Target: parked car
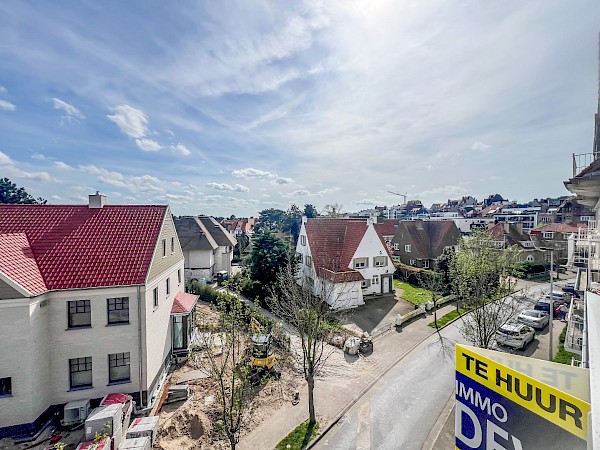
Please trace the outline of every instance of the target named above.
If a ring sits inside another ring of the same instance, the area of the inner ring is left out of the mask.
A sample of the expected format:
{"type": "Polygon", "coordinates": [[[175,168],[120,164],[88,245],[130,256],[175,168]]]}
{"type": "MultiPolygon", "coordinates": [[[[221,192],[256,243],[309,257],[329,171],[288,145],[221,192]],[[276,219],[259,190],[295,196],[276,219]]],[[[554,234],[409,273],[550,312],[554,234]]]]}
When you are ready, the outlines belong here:
{"type": "Polygon", "coordinates": [[[579,299],[580,297],[579,291],[578,293],[573,286],[567,286],[562,288],[562,291],[566,293],[571,295],[572,298],[579,299]]]}
{"type": "Polygon", "coordinates": [[[521,312],[517,318],[518,321],[535,329],[543,329],[549,322],[549,313],[544,311],[527,309],[521,312]]]}
{"type": "Polygon", "coordinates": [[[496,332],[496,340],[497,344],[511,347],[519,349],[525,349],[529,343],[535,339],[535,330],[529,326],[519,323],[509,323],[501,326],[496,332]]]}
{"type": "MultiPolygon", "coordinates": [[[[549,315],[550,311],[550,301],[549,296],[548,298],[544,298],[539,300],[534,307],[535,310],[547,312],[549,315]]],[[[561,303],[559,301],[555,300],[554,299],[553,304],[554,305],[553,310],[555,310],[559,307],[561,303]]]]}
{"type": "MultiPolygon", "coordinates": [[[[562,291],[553,291],[552,294],[552,299],[561,303],[565,303],[569,304],[571,300],[572,295],[569,293],[562,291]]],[[[546,294],[545,298],[549,300],[551,296],[550,294],[546,294]]]]}

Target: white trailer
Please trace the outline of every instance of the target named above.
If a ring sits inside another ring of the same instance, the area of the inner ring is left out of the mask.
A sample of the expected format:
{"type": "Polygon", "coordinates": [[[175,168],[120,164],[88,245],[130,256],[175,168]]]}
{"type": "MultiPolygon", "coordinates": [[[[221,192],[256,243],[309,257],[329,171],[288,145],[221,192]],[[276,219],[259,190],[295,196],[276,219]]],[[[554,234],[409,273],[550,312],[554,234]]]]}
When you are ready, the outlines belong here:
{"type": "Polygon", "coordinates": [[[130,439],[129,438],[124,440],[119,447],[119,450],[151,450],[152,447],[150,438],[149,436],[142,437],[130,439]]]}
{"type": "Polygon", "coordinates": [[[159,418],[158,416],[148,416],[150,417],[137,418],[133,420],[129,428],[126,433],[126,439],[138,438],[146,436],[151,439],[151,444],[154,445],[156,439],[156,435],[158,430],[159,418]]]}

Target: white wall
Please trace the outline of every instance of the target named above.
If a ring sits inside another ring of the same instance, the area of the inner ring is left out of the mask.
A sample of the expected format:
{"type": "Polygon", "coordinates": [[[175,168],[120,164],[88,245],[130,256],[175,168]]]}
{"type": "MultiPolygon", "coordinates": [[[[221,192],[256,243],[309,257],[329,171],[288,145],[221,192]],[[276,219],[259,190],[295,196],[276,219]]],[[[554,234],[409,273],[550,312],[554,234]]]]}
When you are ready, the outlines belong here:
{"type": "Polygon", "coordinates": [[[393,274],[395,270],[392,261],[371,222],[370,223],[363,238],[357,248],[349,267],[353,268],[354,259],[364,257],[368,258],[368,267],[361,269],[356,269],[364,278],[372,281],[374,275],[379,275],[379,284],[372,284],[368,287],[362,290],[363,295],[370,295],[382,293],[381,284],[381,274],[393,274]],[[387,264],[382,267],[374,267],[374,256],[385,256],[387,260],[387,264]]]}
{"type": "Polygon", "coordinates": [[[187,268],[212,268],[215,263],[214,251],[210,250],[186,250],[185,255],[187,263],[186,264],[187,268]]]}

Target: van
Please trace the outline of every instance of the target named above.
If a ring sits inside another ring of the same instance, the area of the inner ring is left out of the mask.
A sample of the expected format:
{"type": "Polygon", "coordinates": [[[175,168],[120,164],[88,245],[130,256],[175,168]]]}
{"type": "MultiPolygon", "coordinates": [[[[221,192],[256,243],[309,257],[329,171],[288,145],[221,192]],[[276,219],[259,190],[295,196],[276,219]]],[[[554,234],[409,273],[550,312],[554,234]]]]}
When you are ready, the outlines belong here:
{"type": "Polygon", "coordinates": [[[496,332],[496,340],[497,344],[520,349],[525,349],[528,344],[533,341],[535,337],[535,330],[529,326],[519,323],[503,324],[496,332]]]}

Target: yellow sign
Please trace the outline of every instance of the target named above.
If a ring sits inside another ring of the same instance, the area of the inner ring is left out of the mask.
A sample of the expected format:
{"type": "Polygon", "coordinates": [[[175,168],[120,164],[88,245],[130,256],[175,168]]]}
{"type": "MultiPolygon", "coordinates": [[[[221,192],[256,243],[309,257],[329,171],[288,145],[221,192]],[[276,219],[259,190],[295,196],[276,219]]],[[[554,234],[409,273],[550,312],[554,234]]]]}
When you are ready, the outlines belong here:
{"type": "Polygon", "coordinates": [[[547,450],[555,448],[586,449],[589,405],[589,372],[584,369],[545,366],[495,352],[457,344],[456,349],[456,449],[486,449],[490,450],[540,448],[547,450]],[[496,359],[521,367],[520,371],[494,360],[496,359]],[[542,378],[543,382],[523,371],[542,378]]]}

